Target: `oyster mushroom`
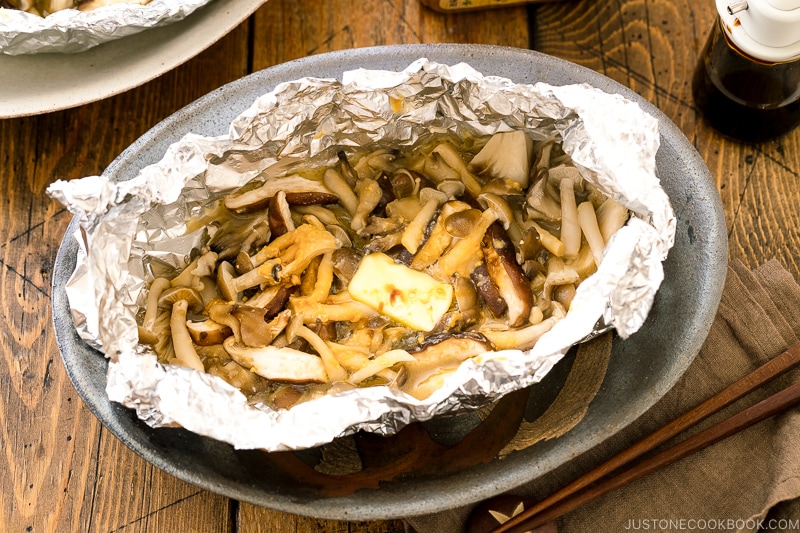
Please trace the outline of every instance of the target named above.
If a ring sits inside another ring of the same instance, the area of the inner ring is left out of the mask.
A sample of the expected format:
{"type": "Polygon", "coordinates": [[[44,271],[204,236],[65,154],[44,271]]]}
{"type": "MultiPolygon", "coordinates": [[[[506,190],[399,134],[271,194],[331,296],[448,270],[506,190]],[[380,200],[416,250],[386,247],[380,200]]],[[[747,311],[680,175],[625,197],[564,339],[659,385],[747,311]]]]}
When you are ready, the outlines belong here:
{"type": "Polygon", "coordinates": [[[226,351],[234,361],[240,365],[265,378],[276,381],[291,383],[323,383],[328,381],[328,377],[321,359],[315,355],[286,347],[267,346],[255,348],[243,346],[237,343],[234,337],[229,337],[223,344],[226,351]]]}
{"type": "Polygon", "coordinates": [[[456,304],[454,309],[444,314],[434,330],[436,333],[445,332],[455,333],[464,331],[477,324],[480,320],[482,314],[476,290],[473,284],[469,279],[459,276],[455,276],[453,283],[455,299],[456,304]]]}
{"type": "Polygon", "coordinates": [[[332,168],[328,168],[323,175],[323,183],[337,198],[338,202],[344,207],[351,217],[356,213],[359,203],[357,196],[351,187],[338,171],[332,168]]]}
{"type": "Polygon", "coordinates": [[[423,399],[439,388],[441,382],[435,378],[456,369],[463,361],[480,354],[492,351],[493,347],[487,339],[481,334],[473,332],[456,334],[438,334],[427,337],[419,350],[411,353],[415,360],[403,364],[407,373],[407,380],[400,389],[418,399],[423,399]]]}
{"type": "Polygon", "coordinates": [[[559,319],[551,317],[519,329],[497,330],[493,330],[489,328],[482,328],[480,331],[494,346],[497,350],[510,349],[528,350],[534,346],[541,336],[552,328],[559,319]]]}
{"type": "Polygon", "coordinates": [[[290,175],[284,177],[267,179],[260,187],[240,193],[231,194],[225,197],[224,203],[225,207],[234,213],[239,214],[248,213],[266,208],[272,198],[280,191],[284,192],[287,202],[291,205],[314,205],[335,203],[339,200],[338,196],[323,183],[295,175],[290,175]]]}
{"type": "Polygon", "coordinates": [[[367,216],[376,208],[383,198],[383,191],[377,181],[372,179],[366,179],[359,182],[356,187],[356,191],[358,195],[358,202],[355,210],[352,214],[351,227],[355,232],[361,234],[367,224],[367,216]]]}
{"type": "Polygon", "coordinates": [[[495,133],[470,162],[468,166],[469,170],[483,177],[488,176],[494,178],[507,178],[519,183],[525,189],[528,185],[533,147],[533,140],[520,130],[508,132],[495,133]]]}
{"type": "Polygon", "coordinates": [[[511,327],[521,326],[528,322],[533,302],[533,297],[529,283],[521,267],[516,261],[516,251],[502,227],[499,223],[494,223],[488,229],[483,240],[484,254],[488,272],[498,289],[507,306],[508,322],[511,327]]]}
{"type": "Polygon", "coordinates": [[[285,329],[291,317],[291,311],[287,310],[282,311],[275,316],[272,320],[268,321],[266,310],[258,307],[246,306],[236,306],[231,313],[240,323],[241,343],[246,346],[253,347],[260,347],[268,345],[285,329]]]}
{"type": "MultiPolygon", "coordinates": [[[[276,239],[257,253],[252,262],[258,266],[255,270],[260,275],[260,279],[254,274],[253,278],[258,281],[250,286],[260,283],[271,285],[277,284],[284,280],[290,280],[294,276],[299,276],[316,256],[331,252],[340,246],[334,236],[323,227],[319,228],[315,224],[307,223],[299,226],[294,230],[276,239]]],[[[240,287],[247,283],[243,283],[236,285],[240,287]]],[[[250,276],[250,272],[243,276],[250,276]]]]}

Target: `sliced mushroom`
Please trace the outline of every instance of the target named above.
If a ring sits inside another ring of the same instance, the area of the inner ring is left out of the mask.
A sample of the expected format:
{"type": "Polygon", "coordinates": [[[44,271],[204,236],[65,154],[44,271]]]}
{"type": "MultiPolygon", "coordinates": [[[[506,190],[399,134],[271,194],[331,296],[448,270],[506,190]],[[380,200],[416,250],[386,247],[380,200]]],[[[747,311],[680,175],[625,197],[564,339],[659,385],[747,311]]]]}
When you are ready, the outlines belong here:
{"type": "Polygon", "coordinates": [[[268,219],[269,227],[272,238],[276,238],[289,232],[296,228],[293,222],[289,205],[287,201],[285,192],[281,190],[276,193],[270,200],[268,206],[268,219]]]}
{"type": "Polygon", "coordinates": [[[229,337],[223,344],[227,352],[233,360],[242,366],[261,376],[274,381],[293,383],[323,383],[329,380],[322,360],[315,355],[290,348],[277,348],[273,346],[268,346],[257,348],[251,348],[237,344],[234,337],[229,337]]]}
{"type": "Polygon", "coordinates": [[[493,317],[499,318],[505,315],[507,308],[506,303],[496,285],[489,274],[486,264],[483,260],[470,274],[470,279],[474,284],[478,293],[493,317]]]}
{"type": "Polygon", "coordinates": [[[483,240],[484,253],[488,272],[497,287],[507,306],[508,322],[511,327],[518,327],[527,323],[533,303],[533,297],[529,283],[516,259],[516,250],[500,224],[495,222],[488,229],[483,240]]]}
{"type": "Polygon", "coordinates": [[[468,169],[467,165],[458,151],[450,142],[438,144],[431,153],[438,155],[444,162],[448,166],[457,172],[459,178],[464,184],[466,189],[473,198],[478,196],[482,188],[480,180],[468,169]]]}
{"type": "MultiPolygon", "coordinates": [[[[550,185],[550,181],[546,175],[530,186],[526,199],[529,206],[529,215],[533,218],[550,222],[556,222],[560,219],[561,213],[560,200],[560,193],[558,189],[553,189],[550,185]]],[[[543,172],[548,173],[547,168],[543,172]]]]}
{"type": "Polygon", "coordinates": [[[227,325],[218,323],[210,319],[200,321],[187,321],[187,327],[188,331],[194,343],[203,346],[207,346],[221,344],[225,339],[233,334],[231,328],[227,325]]]}
{"type": "Polygon", "coordinates": [[[289,204],[294,205],[328,204],[337,202],[340,198],[328,188],[325,184],[296,175],[291,175],[285,177],[268,179],[259,187],[242,193],[227,195],[224,201],[225,206],[231,211],[238,214],[253,212],[268,207],[270,201],[279,191],[283,191],[289,204]]]}

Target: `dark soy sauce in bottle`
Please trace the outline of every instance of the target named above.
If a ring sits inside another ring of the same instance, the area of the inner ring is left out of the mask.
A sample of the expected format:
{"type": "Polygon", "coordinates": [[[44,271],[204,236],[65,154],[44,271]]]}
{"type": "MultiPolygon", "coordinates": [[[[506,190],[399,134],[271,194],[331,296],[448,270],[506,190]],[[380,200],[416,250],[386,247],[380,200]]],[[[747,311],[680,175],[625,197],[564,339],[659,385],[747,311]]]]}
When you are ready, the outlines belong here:
{"type": "MultiPolygon", "coordinates": [[[[727,17],[722,12],[705,45],[693,77],[692,86],[694,100],[706,120],[722,134],[745,141],[758,142],[775,138],[792,130],[800,123],[800,56],[784,60],[783,56],[794,53],[796,47],[780,47],[775,49],[754,41],[739,27],[744,19],[734,16],[739,12],[754,8],[757,1],[766,2],[770,0],[753,0],[730,3],[718,0],[717,5],[726,4],[727,17]],[[740,11],[731,12],[732,5],[737,5],[740,11]],[[755,57],[752,53],[760,53],[763,57],[755,57]],[[733,41],[738,36],[740,45],[733,41]]],[[[783,33],[800,42],[800,23],[783,33]]],[[[752,30],[754,24],[763,24],[764,18],[759,16],[750,25],[751,31],[761,38],[757,30],[752,30]]],[[[767,12],[773,7],[767,3],[767,12]]],[[[783,17],[785,10],[777,14],[783,17]]]]}

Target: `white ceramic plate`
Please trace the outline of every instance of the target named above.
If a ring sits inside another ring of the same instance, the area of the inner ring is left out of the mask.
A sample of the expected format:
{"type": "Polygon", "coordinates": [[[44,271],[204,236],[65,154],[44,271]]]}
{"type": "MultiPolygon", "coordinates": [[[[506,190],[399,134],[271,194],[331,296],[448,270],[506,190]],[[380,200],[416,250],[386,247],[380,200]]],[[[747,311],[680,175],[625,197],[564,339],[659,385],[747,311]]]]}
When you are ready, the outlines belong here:
{"type": "Polygon", "coordinates": [[[78,54],[37,54],[16,56],[0,55],[0,119],[40,114],[74,107],[115,95],[148,82],[192,58],[219,40],[264,4],[268,0],[214,0],[185,19],[166,26],[154,28],[104,44],[78,54]]]}

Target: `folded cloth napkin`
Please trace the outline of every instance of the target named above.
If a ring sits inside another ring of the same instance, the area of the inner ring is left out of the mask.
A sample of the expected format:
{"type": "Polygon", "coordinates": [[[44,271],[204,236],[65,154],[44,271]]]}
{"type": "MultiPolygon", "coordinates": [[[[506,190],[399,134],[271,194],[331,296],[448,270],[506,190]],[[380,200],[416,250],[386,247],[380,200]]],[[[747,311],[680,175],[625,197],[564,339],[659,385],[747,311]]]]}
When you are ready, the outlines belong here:
{"type": "MultiPolygon", "coordinates": [[[[592,502],[557,520],[558,532],[685,531],[800,531],[800,409],[795,409],[762,422],[592,502]]],[[[720,306],[707,338],[699,354],[672,390],[638,420],[605,442],[549,474],[509,493],[528,502],[539,500],[716,393],[800,340],[800,284],[775,260],[751,271],[738,261],[729,266],[720,306]]],[[[468,506],[431,515],[408,518],[406,523],[419,533],[455,533],[463,531],[473,507],[468,506]]],[[[684,433],[688,437],[800,379],[800,371],[795,369],[684,433]]]]}

